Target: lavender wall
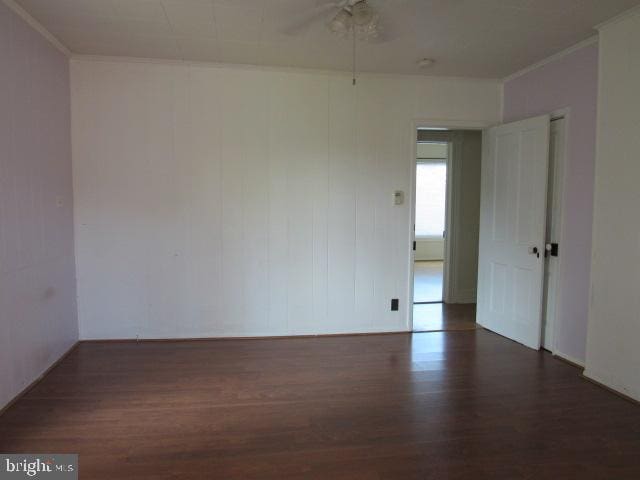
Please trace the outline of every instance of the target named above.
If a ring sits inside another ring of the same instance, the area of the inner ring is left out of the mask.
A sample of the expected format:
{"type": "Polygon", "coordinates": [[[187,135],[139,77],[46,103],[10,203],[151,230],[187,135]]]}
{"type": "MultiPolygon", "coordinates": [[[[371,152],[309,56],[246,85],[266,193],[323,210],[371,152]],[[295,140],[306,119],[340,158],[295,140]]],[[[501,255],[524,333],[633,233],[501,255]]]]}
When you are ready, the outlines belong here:
{"type": "Polygon", "coordinates": [[[78,337],[77,324],[73,235],[73,206],[70,141],[70,103],[68,59],[4,5],[0,1],[0,408],[34,380],[74,344],[78,337]]]}
{"type": "Polygon", "coordinates": [[[560,274],[560,287],[562,298],[556,326],[556,346],[558,354],[574,361],[584,362],[586,339],[589,298],[593,204],[598,71],[598,45],[592,44],[505,83],[504,90],[504,120],[508,122],[554,111],[566,107],[571,108],[568,137],[568,155],[566,167],[563,204],[564,208],[562,225],[563,243],[560,248],[563,256],[563,265],[560,274]]]}

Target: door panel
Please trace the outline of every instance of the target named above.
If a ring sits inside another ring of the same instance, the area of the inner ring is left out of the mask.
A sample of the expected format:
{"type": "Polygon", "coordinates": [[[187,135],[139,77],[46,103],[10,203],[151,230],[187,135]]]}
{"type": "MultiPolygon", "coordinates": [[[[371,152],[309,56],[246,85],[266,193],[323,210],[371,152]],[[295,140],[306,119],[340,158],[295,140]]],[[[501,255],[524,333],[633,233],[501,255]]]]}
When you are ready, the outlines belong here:
{"type": "Polygon", "coordinates": [[[477,320],[480,325],[535,349],[540,348],[547,189],[547,176],[549,145],[549,116],[542,116],[518,122],[494,127],[485,132],[484,148],[482,166],[482,191],[481,198],[477,320]]]}

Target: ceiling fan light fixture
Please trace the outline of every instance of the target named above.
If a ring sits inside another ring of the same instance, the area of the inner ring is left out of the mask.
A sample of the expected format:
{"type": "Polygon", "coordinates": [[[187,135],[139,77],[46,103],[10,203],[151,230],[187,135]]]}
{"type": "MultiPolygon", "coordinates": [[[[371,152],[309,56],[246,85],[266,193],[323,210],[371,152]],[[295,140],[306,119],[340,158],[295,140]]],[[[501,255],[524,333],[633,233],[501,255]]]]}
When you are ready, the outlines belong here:
{"type": "Polygon", "coordinates": [[[362,0],[352,6],[351,11],[353,21],[356,26],[366,26],[370,24],[374,21],[375,15],[373,9],[369,6],[365,0],[362,0]]]}
{"type": "Polygon", "coordinates": [[[351,30],[353,23],[353,18],[351,13],[345,9],[341,9],[331,20],[328,25],[329,29],[335,34],[342,36],[348,35],[351,30]]]}
{"type": "Polygon", "coordinates": [[[378,15],[374,14],[369,22],[361,25],[355,24],[354,26],[357,36],[361,39],[366,41],[370,41],[376,39],[380,34],[380,28],[379,19],[378,15]]]}
{"type": "Polygon", "coordinates": [[[434,65],[435,61],[435,60],[428,58],[423,58],[417,61],[417,66],[422,69],[425,69],[430,67],[434,65]]]}

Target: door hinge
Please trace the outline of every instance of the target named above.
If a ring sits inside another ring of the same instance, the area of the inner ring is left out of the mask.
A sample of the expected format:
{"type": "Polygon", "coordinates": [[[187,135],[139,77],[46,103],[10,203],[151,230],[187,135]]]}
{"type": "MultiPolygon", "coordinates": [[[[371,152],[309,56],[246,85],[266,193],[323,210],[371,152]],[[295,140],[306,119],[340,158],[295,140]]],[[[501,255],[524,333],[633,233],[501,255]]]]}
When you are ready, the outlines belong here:
{"type": "Polygon", "coordinates": [[[414,253],[416,251],[417,243],[416,241],[413,241],[413,249],[414,253]]]}

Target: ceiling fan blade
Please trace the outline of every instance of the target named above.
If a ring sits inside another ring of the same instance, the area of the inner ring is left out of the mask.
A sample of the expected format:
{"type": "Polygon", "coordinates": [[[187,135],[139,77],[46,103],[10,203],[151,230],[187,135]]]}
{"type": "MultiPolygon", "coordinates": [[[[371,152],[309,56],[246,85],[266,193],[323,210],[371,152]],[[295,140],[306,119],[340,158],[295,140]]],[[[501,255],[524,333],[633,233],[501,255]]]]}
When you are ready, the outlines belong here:
{"type": "Polygon", "coordinates": [[[306,13],[301,15],[294,21],[281,30],[284,34],[291,35],[297,35],[325,16],[330,10],[338,10],[344,6],[344,1],[339,2],[335,2],[321,3],[306,13]]]}
{"type": "Polygon", "coordinates": [[[379,31],[377,35],[367,39],[368,43],[377,44],[381,43],[385,43],[393,41],[400,37],[399,31],[392,26],[389,22],[380,21],[379,26],[379,31]]]}
{"type": "Polygon", "coordinates": [[[381,0],[372,0],[372,7],[378,16],[377,21],[378,31],[377,35],[367,39],[367,42],[376,44],[390,42],[397,39],[401,36],[402,29],[398,19],[394,15],[395,10],[390,2],[385,3],[381,0]]]}

